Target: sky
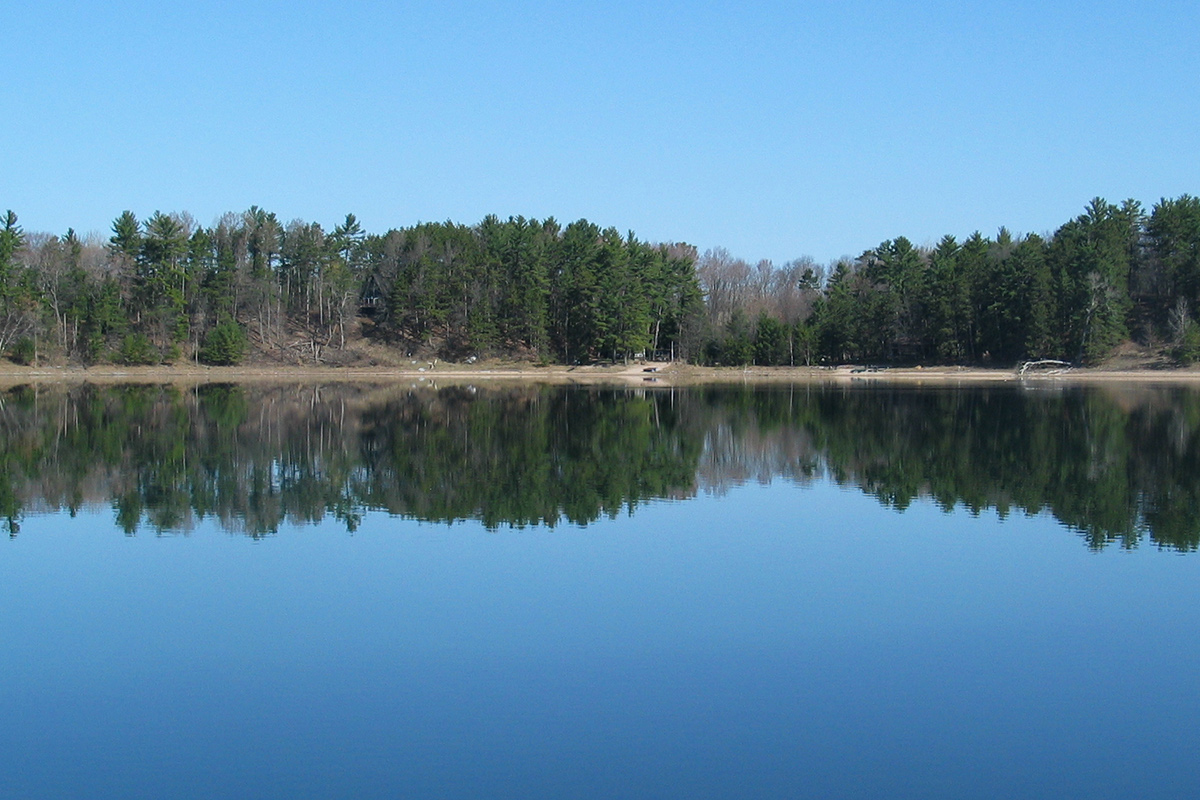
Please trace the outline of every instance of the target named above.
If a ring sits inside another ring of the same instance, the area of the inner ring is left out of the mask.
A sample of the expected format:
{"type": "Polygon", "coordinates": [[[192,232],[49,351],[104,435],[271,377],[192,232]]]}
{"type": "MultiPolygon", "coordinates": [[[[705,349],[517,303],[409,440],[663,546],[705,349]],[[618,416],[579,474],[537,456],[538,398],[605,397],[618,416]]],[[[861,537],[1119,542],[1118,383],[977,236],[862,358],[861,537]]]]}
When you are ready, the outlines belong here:
{"type": "Polygon", "coordinates": [[[120,212],[187,211],[203,224],[252,206],[331,227],[353,212],[369,232],[445,219],[473,225],[489,214],[589,221],[652,241],[723,247],[746,260],[837,259],[902,235],[919,245],[975,232],[1047,233],[1080,213],[1091,198],[1138,199],[1149,208],[1161,198],[1200,193],[1200,4],[1194,2],[740,2],[390,2],[48,2],[7,7],[0,46],[0,210],[13,209],[26,231],[107,233],[120,212]]]}

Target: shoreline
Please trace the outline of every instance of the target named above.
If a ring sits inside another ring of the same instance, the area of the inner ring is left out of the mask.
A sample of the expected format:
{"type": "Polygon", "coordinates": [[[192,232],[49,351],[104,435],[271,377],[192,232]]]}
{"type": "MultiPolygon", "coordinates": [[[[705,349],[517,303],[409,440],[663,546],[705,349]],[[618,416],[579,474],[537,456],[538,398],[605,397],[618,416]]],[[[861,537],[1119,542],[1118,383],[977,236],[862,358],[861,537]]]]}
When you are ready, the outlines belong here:
{"type": "Polygon", "coordinates": [[[520,363],[444,364],[422,367],[241,366],[231,367],[174,366],[124,367],[110,365],[82,367],[0,365],[0,388],[30,384],[119,383],[164,383],[168,384],[325,382],[330,383],[493,383],[610,385],[656,387],[731,384],[820,383],[855,385],[888,384],[942,386],[989,383],[1052,384],[1200,384],[1200,368],[1076,368],[1018,376],[1015,370],[962,367],[906,367],[880,368],[849,365],[834,367],[702,367],[678,363],[647,363],[610,366],[538,366],[520,363]]]}

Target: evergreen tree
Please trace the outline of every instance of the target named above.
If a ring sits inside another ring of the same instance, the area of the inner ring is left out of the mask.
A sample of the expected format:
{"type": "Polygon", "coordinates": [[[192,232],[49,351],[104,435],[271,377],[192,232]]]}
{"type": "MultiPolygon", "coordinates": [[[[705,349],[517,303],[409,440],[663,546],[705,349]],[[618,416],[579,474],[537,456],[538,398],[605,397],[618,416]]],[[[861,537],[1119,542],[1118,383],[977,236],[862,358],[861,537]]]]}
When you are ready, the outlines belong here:
{"type": "Polygon", "coordinates": [[[754,364],[768,366],[775,366],[786,364],[788,360],[787,335],[784,324],[763,311],[759,316],[755,324],[754,345],[754,364]]]}
{"type": "Polygon", "coordinates": [[[958,264],[959,247],[954,237],[948,235],[943,237],[930,255],[928,299],[926,307],[927,319],[925,330],[926,339],[925,350],[936,361],[943,363],[960,363],[967,357],[970,304],[969,291],[958,264]]]}
{"type": "Polygon", "coordinates": [[[145,324],[152,341],[164,348],[187,339],[188,321],[186,312],[187,276],[185,265],[190,233],[181,220],[174,216],[156,211],[144,225],[141,252],[137,264],[134,300],[137,315],[145,324]]]}
{"type": "Polygon", "coordinates": [[[983,343],[983,327],[987,308],[990,303],[991,288],[989,282],[988,256],[991,242],[976,231],[964,241],[957,255],[957,268],[966,292],[968,307],[965,315],[967,356],[969,361],[976,363],[989,360],[992,356],[983,343]]]}
{"type": "MultiPolygon", "coordinates": [[[[25,235],[14,212],[8,209],[3,219],[3,226],[0,230],[0,353],[8,353],[13,346],[27,337],[32,344],[36,335],[35,305],[36,291],[30,272],[19,262],[17,256],[25,244],[25,235]]],[[[21,359],[27,361],[36,359],[36,344],[27,359],[21,359]]]]}
{"type": "Polygon", "coordinates": [[[1050,253],[1062,299],[1060,306],[1060,323],[1065,333],[1065,349],[1073,360],[1094,361],[1102,358],[1128,334],[1127,319],[1131,306],[1128,284],[1129,276],[1133,270],[1137,233],[1137,208],[1128,204],[1121,209],[1095,197],[1081,216],[1061,227],[1056,233],[1051,244],[1050,253]]]}
{"type": "Polygon", "coordinates": [[[226,317],[209,331],[199,354],[199,359],[205,363],[217,365],[237,365],[245,355],[247,345],[247,338],[244,329],[230,317],[226,317]]]}
{"type": "Polygon", "coordinates": [[[1163,199],[1154,206],[1146,225],[1149,252],[1146,261],[1146,273],[1141,282],[1151,308],[1151,313],[1161,332],[1170,335],[1167,325],[1169,315],[1181,303],[1187,314],[1200,310],[1200,198],[1185,194],[1174,200],[1163,199]]]}
{"type": "Polygon", "coordinates": [[[564,363],[589,360],[596,355],[600,334],[600,284],[598,272],[600,241],[600,230],[593,224],[581,219],[568,225],[564,230],[553,260],[552,270],[555,278],[551,295],[552,329],[556,341],[555,351],[561,351],[564,363]]]}

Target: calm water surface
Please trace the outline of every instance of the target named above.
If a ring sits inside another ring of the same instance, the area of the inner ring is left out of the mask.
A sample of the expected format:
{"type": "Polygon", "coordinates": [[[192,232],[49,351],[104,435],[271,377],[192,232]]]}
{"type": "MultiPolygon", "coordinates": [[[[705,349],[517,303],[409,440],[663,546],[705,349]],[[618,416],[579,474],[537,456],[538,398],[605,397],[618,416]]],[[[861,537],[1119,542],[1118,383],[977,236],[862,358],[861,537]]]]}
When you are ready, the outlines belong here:
{"type": "Polygon", "coordinates": [[[1200,396],[1186,391],[853,390],[796,387],[678,391],[520,390],[225,386],[183,391],[160,387],[10,390],[0,406],[0,510],[11,534],[0,542],[0,796],[20,798],[305,797],[1185,797],[1200,780],[1191,745],[1200,713],[1195,630],[1200,626],[1200,396]]]}

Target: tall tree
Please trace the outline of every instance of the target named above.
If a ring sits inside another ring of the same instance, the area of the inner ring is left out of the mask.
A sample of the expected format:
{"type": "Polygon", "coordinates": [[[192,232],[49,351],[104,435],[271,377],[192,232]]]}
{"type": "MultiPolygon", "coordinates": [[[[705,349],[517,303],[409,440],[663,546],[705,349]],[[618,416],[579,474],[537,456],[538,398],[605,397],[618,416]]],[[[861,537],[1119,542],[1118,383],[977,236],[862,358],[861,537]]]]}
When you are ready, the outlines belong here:
{"type": "Polygon", "coordinates": [[[326,243],[333,253],[325,278],[327,285],[326,295],[329,299],[329,319],[338,331],[338,348],[345,348],[347,322],[357,309],[367,263],[364,244],[366,236],[354,214],[347,214],[344,222],[334,227],[326,243]]]}
{"type": "Polygon", "coordinates": [[[599,269],[600,235],[599,227],[582,219],[569,224],[564,230],[553,261],[552,326],[557,343],[555,350],[561,352],[564,363],[587,360],[596,355],[600,335],[601,289],[599,269]]]}
{"type": "Polygon", "coordinates": [[[926,327],[926,351],[937,361],[945,363],[959,363],[967,357],[968,351],[970,303],[969,290],[958,263],[959,245],[953,236],[947,235],[942,238],[929,256],[929,286],[926,327]]]}
{"type": "Polygon", "coordinates": [[[1062,297],[1060,323],[1065,333],[1067,353],[1075,360],[1094,361],[1104,357],[1128,334],[1127,316],[1132,306],[1127,284],[1133,268],[1140,225],[1140,207],[1131,201],[1120,208],[1095,197],[1080,216],[1060,228],[1051,242],[1050,254],[1062,297]]]}
{"type": "MultiPolygon", "coordinates": [[[[138,261],[141,255],[142,243],[141,225],[132,211],[125,210],[117,217],[112,226],[113,235],[109,240],[109,248],[111,261],[116,272],[123,298],[130,298],[134,291],[138,261]]],[[[134,308],[135,314],[140,310],[134,308]]]]}
{"type": "Polygon", "coordinates": [[[138,261],[136,288],[134,299],[140,317],[152,320],[150,334],[160,347],[187,340],[188,322],[186,311],[187,277],[185,266],[190,232],[183,219],[157,211],[145,222],[141,256],[138,261]]]}
{"type": "Polygon", "coordinates": [[[1145,295],[1151,306],[1151,314],[1163,332],[1169,313],[1181,303],[1190,314],[1200,309],[1200,198],[1185,194],[1175,199],[1162,199],[1153,208],[1146,225],[1149,250],[1141,283],[1145,295]]]}
{"type": "Polygon", "coordinates": [[[8,210],[3,218],[3,226],[0,230],[0,352],[7,352],[13,344],[21,338],[35,333],[34,304],[35,292],[29,272],[19,262],[17,256],[25,245],[25,235],[13,210],[8,210]]]}

